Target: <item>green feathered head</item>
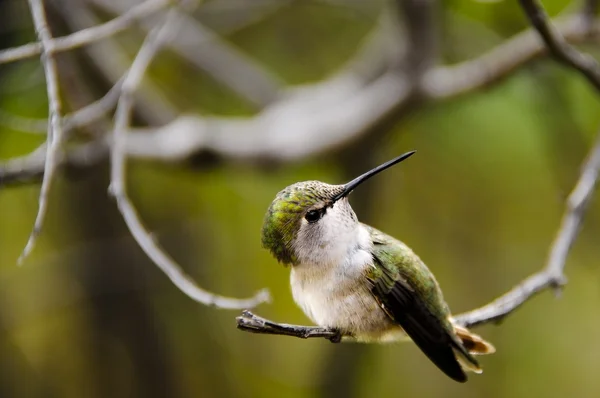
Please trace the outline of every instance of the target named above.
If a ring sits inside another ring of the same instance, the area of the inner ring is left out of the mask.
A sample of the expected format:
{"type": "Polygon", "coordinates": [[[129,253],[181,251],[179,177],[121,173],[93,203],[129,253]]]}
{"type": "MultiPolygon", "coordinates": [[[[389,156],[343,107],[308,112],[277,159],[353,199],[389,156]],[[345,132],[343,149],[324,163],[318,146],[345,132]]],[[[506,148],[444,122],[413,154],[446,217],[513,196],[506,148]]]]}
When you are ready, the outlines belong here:
{"type": "Polygon", "coordinates": [[[312,218],[317,219],[334,203],[334,198],[344,191],[344,185],[331,185],[317,181],[307,181],[290,185],[278,193],[266,213],[262,229],[262,246],[270,251],[278,261],[286,265],[294,264],[297,260],[293,248],[293,243],[303,221],[311,222],[312,218]]]}

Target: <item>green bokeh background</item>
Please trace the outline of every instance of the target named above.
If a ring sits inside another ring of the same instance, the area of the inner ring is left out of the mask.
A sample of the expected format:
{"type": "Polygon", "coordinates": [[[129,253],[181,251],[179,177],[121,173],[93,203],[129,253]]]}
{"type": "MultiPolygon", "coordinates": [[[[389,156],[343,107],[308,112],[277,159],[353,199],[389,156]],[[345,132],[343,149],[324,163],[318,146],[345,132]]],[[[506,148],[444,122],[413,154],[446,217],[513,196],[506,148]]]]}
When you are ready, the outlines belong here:
{"type": "MultiPolygon", "coordinates": [[[[47,221],[35,251],[21,268],[15,265],[35,219],[39,184],[0,186],[0,397],[299,397],[600,397],[600,264],[600,199],[594,199],[566,266],[569,283],[559,301],[546,291],[498,325],[487,325],[476,330],[497,347],[497,354],[480,359],[486,371],[462,386],[446,378],[412,344],[360,345],[242,333],[235,328],[237,312],[204,307],[186,297],[147,259],[133,241],[107,194],[108,164],[102,164],[82,172],[62,171],[52,191],[47,221]]],[[[485,304],[543,266],[565,202],[600,123],[599,97],[578,74],[542,59],[517,72],[494,87],[459,99],[428,105],[389,125],[389,132],[363,150],[379,162],[410,149],[418,149],[417,156],[377,177],[352,195],[360,219],[408,243],[434,271],[454,312],[461,312],[485,304]]],[[[141,215],[162,245],[202,286],[224,295],[247,297],[264,286],[270,289],[274,302],[258,307],[258,314],[283,322],[305,324],[309,322],[291,300],[288,271],[259,246],[263,213],[278,190],[294,182],[313,178],[337,184],[350,178],[358,154],[350,157],[338,152],[281,165],[244,164],[230,161],[170,164],[130,161],[129,189],[141,215]]],[[[227,38],[286,82],[296,85],[325,78],[352,56],[362,38],[373,28],[383,5],[365,0],[348,2],[291,1],[264,20],[229,33],[227,38]]],[[[440,17],[443,62],[457,62],[480,53],[527,26],[515,2],[443,1],[440,17]]],[[[208,77],[165,52],[150,72],[182,111],[224,115],[252,114],[256,109],[208,77]]],[[[34,59],[0,67],[0,105],[3,110],[31,117],[45,117],[47,106],[42,69],[34,59]]],[[[42,142],[44,138],[0,127],[0,159],[26,154],[42,142]]],[[[4,48],[34,39],[30,23],[25,17],[22,26],[0,34],[4,48]]],[[[246,12],[238,3],[215,14],[196,13],[198,18],[218,31],[234,13],[246,12]]],[[[561,0],[543,2],[552,15],[577,9],[561,0]]],[[[17,2],[1,1],[7,13],[21,7],[17,2]]],[[[124,35],[134,43],[139,34],[124,35]]],[[[597,55],[592,45],[584,49],[597,55]]]]}

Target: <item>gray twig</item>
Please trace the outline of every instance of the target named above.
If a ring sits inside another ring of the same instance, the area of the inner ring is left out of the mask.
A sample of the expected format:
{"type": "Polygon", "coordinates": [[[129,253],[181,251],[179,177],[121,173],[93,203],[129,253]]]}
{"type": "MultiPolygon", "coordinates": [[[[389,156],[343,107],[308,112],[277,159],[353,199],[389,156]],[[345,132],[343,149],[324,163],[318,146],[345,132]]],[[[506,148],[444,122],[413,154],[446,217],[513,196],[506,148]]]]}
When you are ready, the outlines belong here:
{"type": "Polygon", "coordinates": [[[247,299],[238,299],[219,296],[200,288],[158,245],[144,226],[128,196],[125,184],[126,154],[125,149],[127,132],[129,128],[133,103],[133,95],[141,82],[148,66],[163,44],[173,36],[178,24],[177,11],[173,8],[167,15],[163,23],[155,27],[147,36],[124,79],[115,117],[115,125],[111,153],[111,181],[109,191],[115,199],[118,207],[133,237],[148,256],[171,280],[179,289],[191,298],[200,303],[228,309],[238,309],[252,307],[269,300],[269,295],[267,291],[258,292],[255,296],[247,299]]]}
{"type": "Polygon", "coordinates": [[[53,180],[55,172],[60,162],[63,137],[61,110],[62,106],[59,93],[58,74],[54,58],[52,37],[48,27],[44,7],[41,0],[29,0],[29,5],[38,38],[42,47],[41,60],[44,68],[49,106],[49,117],[45,167],[39,198],[39,207],[32,231],[25,247],[18,260],[19,265],[32,250],[43,225],[48,203],[48,196],[53,180]]]}
{"type": "MultiPolygon", "coordinates": [[[[48,42],[52,47],[54,53],[70,50],[96,42],[112,36],[128,28],[136,21],[144,18],[164,8],[171,3],[171,0],[147,0],[119,16],[105,23],[75,32],[67,36],[54,38],[50,38],[48,42]]],[[[11,48],[0,51],[0,64],[8,63],[29,58],[43,53],[43,46],[41,42],[36,42],[13,48],[11,48]]]]}
{"type": "Polygon", "coordinates": [[[598,180],[600,169],[600,131],[594,146],[593,146],[583,167],[577,183],[567,200],[566,207],[557,235],[551,247],[546,267],[541,271],[531,276],[507,293],[484,307],[474,310],[456,317],[457,322],[467,327],[500,320],[520,306],[532,296],[548,288],[553,288],[558,293],[560,288],[567,282],[563,272],[569,251],[580,229],[582,220],[598,180]]]}
{"type": "Polygon", "coordinates": [[[123,79],[117,81],[103,97],[80,109],[64,117],[64,130],[69,131],[73,129],[83,127],[90,124],[107,115],[116,105],[119,98],[123,79]]]}
{"type": "Polygon", "coordinates": [[[580,52],[572,46],[568,44],[558,30],[551,24],[543,7],[538,0],[520,0],[521,5],[529,20],[541,37],[553,57],[564,64],[580,72],[596,89],[600,90],[600,66],[594,58],[587,54],[580,52]]]}
{"type": "MultiPolygon", "coordinates": [[[[132,64],[130,53],[123,48],[122,41],[115,37],[109,36],[104,40],[96,42],[94,46],[87,46],[82,49],[98,69],[99,73],[108,81],[115,82],[124,76],[132,64]]],[[[171,102],[165,96],[162,89],[155,84],[153,79],[146,78],[143,83],[137,90],[138,94],[136,99],[139,104],[136,108],[136,115],[144,122],[151,125],[161,125],[173,119],[179,113],[171,102]]],[[[83,2],[79,0],[54,0],[57,7],[70,10],[62,15],[70,29],[81,31],[101,24],[101,19],[89,6],[88,2],[83,2]]],[[[158,15],[153,15],[153,20],[157,20],[158,15]]],[[[122,14],[127,14],[129,10],[124,10],[122,14]]]]}
{"type": "MultiPolygon", "coordinates": [[[[569,196],[559,230],[551,247],[546,267],[541,271],[531,276],[507,293],[486,306],[461,315],[456,318],[457,322],[465,326],[472,326],[493,321],[499,321],[520,306],[532,296],[548,288],[554,289],[557,295],[560,291],[561,287],[567,282],[563,272],[569,251],[579,231],[582,220],[597,182],[600,168],[600,132],[596,143],[592,148],[584,165],[577,184],[569,196]]],[[[587,78],[590,83],[600,91],[600,67],[595,59],[586,54],[581,53],[567,43],[558,31],[554,29],[548,20],[542,6],[535,0],[521,0],[521,4],[529,18],[553,56],[558,60],[577,70],[587,78]]]]}
{"type": "Polygon", "coordinates": [[[343,335],[338,331],[333,329],[311,326],[305,326],[277,323],[258,316],[247,310],[244,310],[242,315],[236,318],[237,323],[237,327],[241,330],[254,333],[265,334],[282,335],[296,337],[305,339],[310,338],[325,338],[336,343],[341,341],[343,335]]]}
{"type": "MultiPolygon", "coordinates": [[[[179,27],[180,35],[167,45],[177,54],[199,68],[206,71],[215,79],[261,108],[276,100],[281,90],[282,82],[253,59],[233,46],[192,17],[183,13],[179,18],[179,27]]],[[[127,5],[121,2],[115,2],[97,1],[98,6],[108,11],[119,12],[126,10],[127,5]]],[[[141,26],[147,30],[151,29],[152,25],[151,21],[145,21],[141,26]]]]}
{"type": "MultiPolygon", "coordinates": [[[[211,118],[188,115],[181,117],[162,127],[134,131],[129,135],[128,150],[130,156],[167,161],[179,161],[205,150],[227,158],[249,160],[266,158],[277,161],[288,161],[342,148],[370,131],[368,127],[373,125],[391,110],[410,100],[411,84],[403,74],[390,72],[371,79],[370,83],[361,85],[360,80],[350,81],[343,72],[327,81],[293,90],[279,101],[263,110],[255,116],[247,119],[211,118]]],[[[546,48],[535,37],[535,31],[531,30],[520,34],[477,58],[454,65],[433,67],[426,72],[422,80],[421,99],[432,101],[449,99],[491,86],[513,72],[544,54],[546,48]]],[[[591,39],[583,30],[578,17],[572,17],[559,23],[559,27],[568,39],[574,42],[580,42],[591,39]]],[[[600,27],[596,22],[593,32],[598,33],[600,27]]]]}
{"type": "MultiPolygon", "coordinates": [[[[548,53],[547,48],[534,29],[529,29],[501,43],[487,52],[473,59],[465,61],[455,65],[441,66],[430,70],[424,78],[424,95],[428,98],[441,100],[449,99],[494,85],[513,73],[519,68],[548,53]]],[[[566,41],[573,43],[580,43],[597,38],[600,30],[600,24],[594,20],[588,28],[584,27],[579,16],[572,16],[551,22],[566,41]]]]}

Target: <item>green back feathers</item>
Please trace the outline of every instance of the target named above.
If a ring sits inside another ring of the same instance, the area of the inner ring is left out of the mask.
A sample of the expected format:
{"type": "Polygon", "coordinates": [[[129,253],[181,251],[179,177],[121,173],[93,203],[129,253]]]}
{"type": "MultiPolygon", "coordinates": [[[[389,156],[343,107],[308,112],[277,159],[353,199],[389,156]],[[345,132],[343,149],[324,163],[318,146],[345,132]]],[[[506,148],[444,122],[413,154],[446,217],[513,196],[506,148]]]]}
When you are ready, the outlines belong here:
{"type": "Polygon", "coordinates": [[[266,213],[262,229],[262,246],[270,251],[278,261],[286,265],[296,263],[296,258],[292,248],[292,243],[300,227],[300,223],[306,211],[327,201],[343,189],[341,185],[331,185],[316,181],[307,181],[290,185],[278,193],[266,213]]]}
{"type": "MultiPolygon", "coordinates": [[[[407,246],[402,242],[370,226],[362,224],[368,229],[374,244],[373,252],[375,257],[380,259],[383,267],[386,267],[387,274],[391,275],[395,278],[401,277],[410,281],[414,290],[418,292],[419,295],[433,314],[440,319],[445,320],[450,314],[450,309],[445,301],[440,287],[433,274],[415,253],[407,246]]],[[[376,269],[371,272],[370,278],[374,278],[381,277],[384,270],[376,269]]]]}

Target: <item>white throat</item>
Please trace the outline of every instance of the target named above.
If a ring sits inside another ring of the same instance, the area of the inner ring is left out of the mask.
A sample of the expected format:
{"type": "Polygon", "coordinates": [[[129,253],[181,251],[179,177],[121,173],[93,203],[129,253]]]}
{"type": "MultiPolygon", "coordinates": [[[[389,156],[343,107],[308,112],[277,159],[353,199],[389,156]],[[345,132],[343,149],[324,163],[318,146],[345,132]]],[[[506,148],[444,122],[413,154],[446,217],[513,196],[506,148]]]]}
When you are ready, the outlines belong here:
{"type": "Polygon", "coordinates": [[[337,234],[335,238],[323,241],[311,248],[308,247],[298,248],[297,252],[299,264],[293,268],[301,269],[316,268],[322,272],[327,270],[336,269],[341,269],[346,270],[355,268],[364,270],[365,266],[372,264],[372,243],[370,235],[367,229],[361,223],[355,223],[354,228],[337,234]]]}
{"type": "Polygon", "coordinates": [[[315,222],[309,223],[306,219],[302,219],[295,239],[292,243],[292,247],[296,256],[298,267],[307,267],[313,265],[320,267],[337,267],[349,262],[353,263],[357,261],[353,258],[358,257],[358,262],[363,263],[361,259],[368,255],[370,257],[371,242],[370,235],[365,226],[358,222],[357,218],[346,198],[343,198],[328,208],[322,218],[315,222]]]}
{"type": "Polygon", "coordinates": [[[372,243],[370,238],[370,234],[362,224],[355,222],[351,229],[346,226],[340,227],[334,223],[328,223],[323,225],[323,230],[318,240],[306,240],[302,241],[298,240],[294,245],[299,262],[300,267],[316,266],[325,268],[342,266],[357,263],[364,263],[363,259],[370,257],[372,243]]]}

